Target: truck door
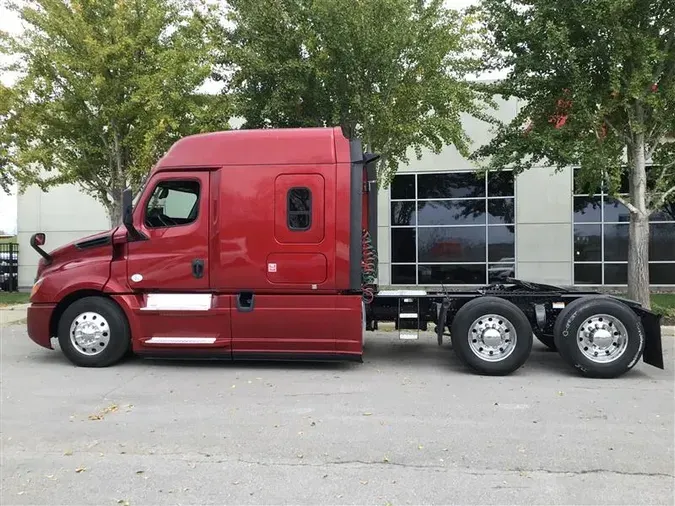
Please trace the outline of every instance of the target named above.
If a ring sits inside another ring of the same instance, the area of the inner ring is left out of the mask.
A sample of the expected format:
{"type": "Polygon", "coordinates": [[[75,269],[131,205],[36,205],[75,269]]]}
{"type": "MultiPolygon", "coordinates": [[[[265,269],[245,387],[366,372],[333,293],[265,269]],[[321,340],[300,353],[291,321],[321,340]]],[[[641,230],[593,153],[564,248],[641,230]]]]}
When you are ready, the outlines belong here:
{"type": "Polygon", "coordinates": [[[135,290],[162,292],[186,292],[205,291],[209,289],[209,257],[208,242],[209,220],[209,171],[192,171],[180,172],[172,171],[158,174],[148,182],[149,190],[139,202],[134,216],[137,229],[147,238],[128,242],[127,274],[130,286],[135,290]]]}

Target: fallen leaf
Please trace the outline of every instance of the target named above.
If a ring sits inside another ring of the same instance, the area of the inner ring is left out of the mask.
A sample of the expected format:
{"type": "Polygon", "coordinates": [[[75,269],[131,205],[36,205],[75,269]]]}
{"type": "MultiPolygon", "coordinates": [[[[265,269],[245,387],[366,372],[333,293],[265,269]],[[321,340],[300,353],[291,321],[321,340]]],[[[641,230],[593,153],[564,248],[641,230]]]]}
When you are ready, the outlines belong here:
{"type": "Polygon", "coordinates": [[[360,482],[362,485],[366,485],[368,483],[367,479],[366,481],[360,481],[360,482]]]}
{"type": "Polygon", "coordinates": [[[236,388],[236,385],[233,384],[231,387],[232,389],[236,388]]]}
{"type": "Polygon", "coordinates": [[[68,450],[64,452],[64,455],[67,456],[72,456],[73,454],[72,450],[68,450]]]}
{"type": "Polygon", "coordinates": [[[139,470],[135,472],[137,473],[135,474],[140,475],[144,473],[144,471],[143,470],[139,470]]]}
{"type": "Polygon", "coordinates": [[[80,473],[86,470],[86,468],[84,467],[77,467],[75,471],[76,473],[80,473]]]}
{"type": "Polygon", "coordinates": [[[363,416],[370,416],[373,414],[369,412],[365,412],[364,414],[363,412],[363,416]]]}
{"type": "Polygon", "coordinates": [[[562,391],[558,391],[557,395],[559,396],[563,396],[564,394],[564,392],[562,391]]]}
{"type": "Polygon", "coordinates": [[[312,421],[310,424],[310,426],[315,426],[316,424],[316,422],[312,421]]]}
{"type": "Polygon", "coordinates": [[[130,505],[129,501],[124,499],[121,499],[116,502],[124,506],[128,506],[130,505]]]}
{"type": "Polygon", "coordinates": [[[26,493],[24,491],[20,491],[19,493],[18,491],[18,495],[22,495],[26,493]]]}
{"type": "Polygon", "coordinates": [[[420,449],[420,450],[424,448],[423,445],[418,445],[418,449],[420,449]]]}
{"type": "Polygon", "coordinates": [[[298,454],[297,457],[298,458],[302,459],[303,457],[303,455],[302,454],[298,454]]]}
{"type": "Polygon", "coordinates": [[[388,457],[386,455],[383,459],[383,462],[388,463],[389,461],[388,457]]]}

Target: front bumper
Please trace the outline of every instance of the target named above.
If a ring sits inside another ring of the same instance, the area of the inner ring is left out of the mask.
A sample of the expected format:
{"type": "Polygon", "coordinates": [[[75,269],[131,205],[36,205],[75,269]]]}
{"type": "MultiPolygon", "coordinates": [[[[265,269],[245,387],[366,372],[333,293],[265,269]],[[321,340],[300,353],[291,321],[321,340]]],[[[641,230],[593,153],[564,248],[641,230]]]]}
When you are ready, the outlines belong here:
{"type": "Polygon", "coordinates": [[[41,346],[48,349],[53,349],[51,342],[50,321],[56,304],[31,304],[27,310],[27,332],[32,341],[41,346]]]}

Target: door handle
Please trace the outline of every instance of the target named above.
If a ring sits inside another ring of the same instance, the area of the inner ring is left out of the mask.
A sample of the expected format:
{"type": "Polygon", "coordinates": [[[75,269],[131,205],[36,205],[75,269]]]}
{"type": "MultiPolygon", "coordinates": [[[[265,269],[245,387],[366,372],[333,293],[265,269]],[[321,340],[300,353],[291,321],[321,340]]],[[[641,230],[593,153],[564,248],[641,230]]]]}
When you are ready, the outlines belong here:
{"type": "Polygon", "coordinates": [[[254,307],[254,294],[250,292],[244,292],[237,294],[236,301],[237,310],[241,312],[249,312],[253,311],[254,307]]]}
{"type": "Polygon", "coordinates": [[[192,261],[192,272],[194,277],[196,278],[200,278],[203,276],[204,270],[204,261],[200,259],[196,259],[192,261]]]}

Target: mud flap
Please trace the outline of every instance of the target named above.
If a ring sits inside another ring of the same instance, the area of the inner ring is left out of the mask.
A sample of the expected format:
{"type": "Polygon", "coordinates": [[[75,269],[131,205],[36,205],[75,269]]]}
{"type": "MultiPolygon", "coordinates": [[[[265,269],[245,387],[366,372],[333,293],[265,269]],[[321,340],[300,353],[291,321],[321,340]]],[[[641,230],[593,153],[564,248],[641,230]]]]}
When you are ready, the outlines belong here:
{"type": "Polygon", "coordinates": [[[661,328],[661,316],[638,308],[632,308],[641,319],[641,322],[645,331],[645,346],[643,354],[643,360],[646,364],[651,365],[660,369],[664,369],[661,328]]]}

